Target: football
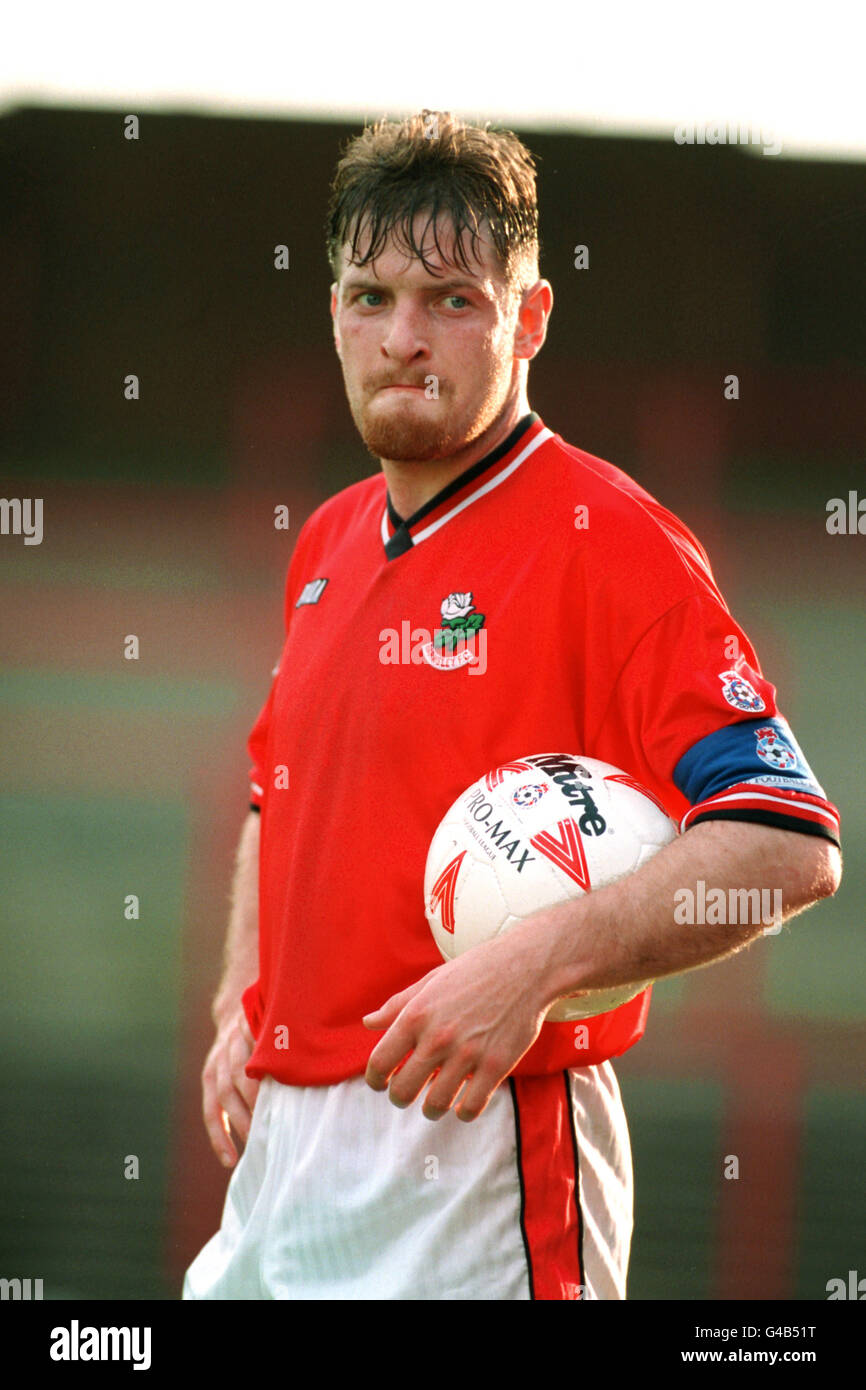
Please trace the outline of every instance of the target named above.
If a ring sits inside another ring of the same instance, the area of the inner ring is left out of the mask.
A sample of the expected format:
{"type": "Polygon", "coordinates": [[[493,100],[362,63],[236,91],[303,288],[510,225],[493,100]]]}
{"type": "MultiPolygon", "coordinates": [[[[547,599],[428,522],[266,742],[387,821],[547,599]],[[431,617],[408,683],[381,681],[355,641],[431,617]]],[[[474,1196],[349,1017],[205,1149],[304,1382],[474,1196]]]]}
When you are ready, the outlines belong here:
{"type": "MultiPolygon", "coordinates": [[[[523,757],[495,768],[468,787],[446,812],[432,839],[426,863],[424,886],[426,917],[442,956],[448,961],[481,942],[501,935],[529,915],[614,882],[636,870],[677,835],[677,826],[658,799],[629,774],[600,760],[553,752],[523,757]]],[[[546,1016],[553,1022],[601,1015],[635,997],[650,980],[582,996],[570,996],[556,1002],[546,1016]]]]}

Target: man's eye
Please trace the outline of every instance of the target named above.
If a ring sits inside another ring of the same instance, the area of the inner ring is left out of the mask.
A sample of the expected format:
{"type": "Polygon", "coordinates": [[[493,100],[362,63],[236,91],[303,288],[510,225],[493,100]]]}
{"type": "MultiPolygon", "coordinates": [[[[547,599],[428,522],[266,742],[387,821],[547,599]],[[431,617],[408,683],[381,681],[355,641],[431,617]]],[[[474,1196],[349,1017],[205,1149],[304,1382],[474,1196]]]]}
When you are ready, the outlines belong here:
{"type": "MultiPolygon", "coordinates": [[[[353,302],[364,307],[377,307],[383,298],[381,292],[371,291],[360,291],[354,297],[353,302]]],[[[443,297],[443,302],[450,304],[452,308],[460,309],[469,305],[468,299],[464,296],[457,294],[452,294],[443,297]]]]}

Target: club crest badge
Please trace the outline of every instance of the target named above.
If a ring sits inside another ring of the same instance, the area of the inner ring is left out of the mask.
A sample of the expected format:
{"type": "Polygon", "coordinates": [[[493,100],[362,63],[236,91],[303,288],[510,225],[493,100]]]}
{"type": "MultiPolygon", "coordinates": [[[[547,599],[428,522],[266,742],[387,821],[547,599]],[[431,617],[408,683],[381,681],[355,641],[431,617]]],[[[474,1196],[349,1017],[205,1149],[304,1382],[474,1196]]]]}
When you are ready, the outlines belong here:
{"type": "Polygon", "coordinates": [[[478,661],[478,633],[483,627],[486,615],[476,612],[472,593],[452,592],[440,604],[441,624],[433,635],[433,640],[427,643],[420,649],[423,659],[439,670],[455,669],[478,661]]]}
{"type": "Polygon", "coordinates": [[[768,726],[755,731],[757,740],[756,753],[769,766],[777,770],[784,770],[794,767],[797,763],[797,756],[794,750],[782,739],[774,728],[768,726]]]}
{"type": "Polygon", "coordinates": [[[731,706],[740,710],[755,713],[761,713],[766,707],[764,701],[752,684],[732,668],[719,674],[718,678],[722,681],[722,693],[725,699],[731,706]]]}

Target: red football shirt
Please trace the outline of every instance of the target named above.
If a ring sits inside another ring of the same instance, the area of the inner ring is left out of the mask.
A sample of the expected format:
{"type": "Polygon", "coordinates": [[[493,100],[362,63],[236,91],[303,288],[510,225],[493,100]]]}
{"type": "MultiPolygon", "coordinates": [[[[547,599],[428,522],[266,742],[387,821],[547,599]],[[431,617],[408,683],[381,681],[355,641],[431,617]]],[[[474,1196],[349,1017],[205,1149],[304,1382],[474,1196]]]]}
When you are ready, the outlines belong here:
{"type": "MultiPolygon", "coordinates": [[[[521,756],[553,750],[606,760],[640,779],[684,824],[725,815],[838,839],[838,819],[780,715],[751,645],[717,590],[707,557],[689,530],[619,469],[563,442],[533,412],[499,445],[405,521],[393,512],[382,472],[353,485],[323,504],[302,527],[287,575],[285,643],[270,693],[251,736],[253,804],[261,809],[259,978],[243,999],[257,1043],[247,1073],[297,1085],[331,1083],[362,1073],[380,1034],[365,1029],[360,1019],[442,962],[424,915],[423,876],[429,841],[443,814],[465,787],[488,770],[521,756]]],[[[587,1022],[589,1046],[576,1046],[575,1023],[548,1024],[516,1070],[526,1074],[594,1064],[627,1050],[643,1033],[649,1001],[649,990],[621,1008],[587,1022]]]]}

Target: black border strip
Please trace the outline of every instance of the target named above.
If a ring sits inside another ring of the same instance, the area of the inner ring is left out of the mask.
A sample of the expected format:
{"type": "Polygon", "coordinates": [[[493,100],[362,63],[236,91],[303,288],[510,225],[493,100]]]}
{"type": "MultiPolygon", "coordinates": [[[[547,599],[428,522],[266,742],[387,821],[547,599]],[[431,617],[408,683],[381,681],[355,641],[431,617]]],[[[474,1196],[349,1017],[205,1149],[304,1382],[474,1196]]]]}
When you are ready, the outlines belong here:
{"type": "Polygon", "coordinates": [[[840,840],[830,829],[814,821],[784,816],[784,813],[757,809],[745,809],[739,810],[709,810],[696,816],[690,821],[685,833],[696,825],[708,820],[720,820],[739,821],[769,825],[774,827],[828,839],[832,843],[841,849],[840,840]]]}
{"type": "Polygon", "coordinates": [[[536,1301],[535,1286],[530,1250],[525,1225],[525,1189],[522,1165],[521,1130],[520,1126],[519,1109],[514,1078],[509,1076],[508,1082],[513,1104],[515,1124],[516,1152],[516,1161],[520,1190],[520,1227],[526,1258],[530,1300],[536,1301]]]}
{"type": "Polygon", "coordinates": [[[574,1119],[574,1104],[571,1088],[571,1079],[569,1070],[564,1070],[563,1075],[566,1092],[566,1103],[573,1148],[575,1180],[575,1202],[578,1232],[577,1236],[580,1283],[583,1289],[587,1288],[584,1261],[584,1221],[580,1199],[580,1167],[578,1139],[574,1119]]]}
{"type": "Polygon", "coordinates": [[[540,420],[540,416],[533,411],[522,417],[510,434],[501,444],[450,482],[433,497],[408,518],[403,519],[394,511],[389,494],[386,493],[389,518],[396,529],[403,528],[409,530],[433,510],[468,483],[473,481],[507,454],[528,429],[540,420]]]}

